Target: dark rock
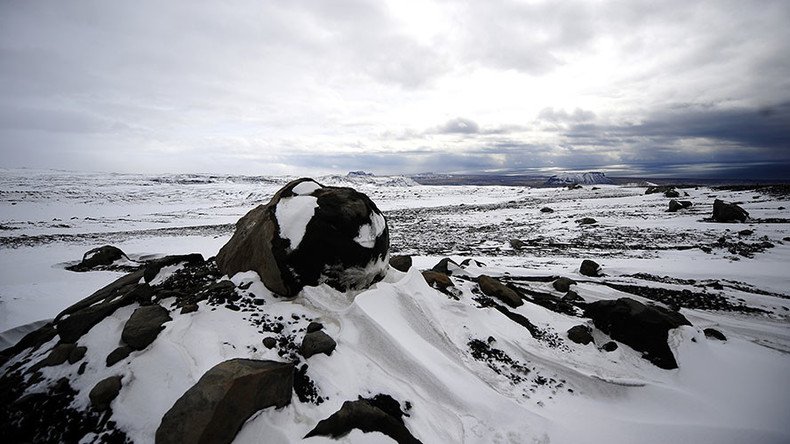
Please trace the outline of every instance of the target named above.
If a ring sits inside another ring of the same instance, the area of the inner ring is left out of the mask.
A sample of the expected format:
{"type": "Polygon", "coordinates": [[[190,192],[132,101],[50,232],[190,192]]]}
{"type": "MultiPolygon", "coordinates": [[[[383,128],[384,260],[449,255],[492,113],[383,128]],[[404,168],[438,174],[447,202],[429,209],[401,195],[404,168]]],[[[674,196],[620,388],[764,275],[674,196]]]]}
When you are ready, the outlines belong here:
{"type": "Polygon", "coordinates": [[[726,341],[727,340],[725,335],[718,330],[711,328],[705,328],[703,331],[706,337],[722,341],[726,341]]]}
{"type": "Polygon", "coordinates": [[[184,263],[188,265],[197,265],[205,263],[203,256],[198,253],[191,253],[193,254],[179,255],[172,255],[150,261],[146,263],[143,273],[143,278],[146,283],[151,282],[159,273],[163,267],[184,263]]]}
{"type": "Polygon", "coordinates": [[[164,329],[163,324],[168,321],[172,320],[167,309],[158,305],[142,306],[135,310],[124,326],[121,337],[124,342],[135,350],[140,350],[144,349],[155,340],[161,330],[164,329]]]}
{"type": "Polygon", "coordinates": [[[198,311],[199,307],[196,303],[186,303],[182,308],[180,312],[180,314],[186,314],[198,311]]]}
{"type": "Polygon", "coordinates": [[[591,334],[591,330],[589,326],[585,325],[576,325],[567,331],[568,338],[572,341],[576,343],[586,345],[590,343],[595,342],[591,334]]]}
{"type": "Polygon", "coordinates": [[[664,185],[662,186],[651,186],[646,189],[645,194],[666,193],[667,191],[674,190],[675,187],[671,185],[664,185]]]}
{"type": "Polygon", "coordinates": [[[273,337],[267,337],[262,340],[262,344],[268,349],[273,349],[276,345],[276,339],[273,337]]]}
{"type": "Polygon", "coordinates": [[[70,353],[68,357],[68,361],[70,364],[74,364],[78,362],[83,359],[87,351],[87,347],[83,346],[76,346],[70,353]]]}
{"type": "Polygon", "coordinates": [[[78,264],[66,268],[72,271],[88,271],[98,267],[111,265],[116,261],[128,258],[124,252],[118,248],[110,245],[107,245],[95,248],[90,250],[83,255],[82,261],[78,264]]]}
{"type": "Polygon", "coordinates": [[[667,211],[670,212],[675,212],[679,210],[687,208],[692,206],[692,202],[690,201],[678,201],[674,199],[673,199],[669,201],[669,207],[667,211]]]}
{"type": "Polygon", "coordinates": [[[664,196],[668,198],[676,198],[680,197],[680,195],[678,191],[674,189],[672,189],[664,192],[664,196]]]}
{"type": "Polygon", "coordinates": [[[753,230],[745,229],[738,232],[739,237],[740,236],[749,236],[753,234],[753,230]]]}
{"type": "Polygon", "coordinates": [[[718,199],[715,199],[713,207],[713,212],[712,219],[718,222],[732,222],[736,221],[745,222],[749,217],[749,213],[736,204],[726,203],[718,199]]]}
{"type": "Polygon", "coordinates": [[[423,271],[422,274],[428,285],[432,287],[443,291],[450,287],[454,286],[453,282],[447,274],[439,272],[429,270],[427,271],[423,271]]]}
{"type": "Polygon", "coordinates": [[[487,295],[498,299],[504,302],[511,307],[517,307],[523,305],[523,301],[520,295],[516,291],[500,282],[496,279],[482,274],[478,279],[478,284],[482,292],[487,295]]]}
{"type": "Polygon", "coordinates": [[[126,345],[118,347],[109,354],[106,359],[106,366],[110,367],[129,356],[133,350],[130,346],[126,345]]]}
{"type": "Polygon", "coordinates": [[[600,275],[600,270],[601,268],[599,264],[591,260],[584,259],[580,267],[580,273],[585,276],[596,277],[600,275]]]}
{"type": "Polygon", "coordinates": [[[487,265],[484,263],[471,258],[467,258],[460,263],[461,267],[468,267],[471,265],[473,265],[479,268],[485,267],[487,265]]]}
{"type": "Polygon", "coordinates": [[[683,325],[692,325],[682,314],[656,306],[647,306],[635,300],[628,298],[621,298],[616,300],[605,300],[589,303],[585,309],[585,316],[592,318],[595,326],[613,339],[626,344],[638,351],[643,352],[643,357],[660,368],[669,369],[677,368],[677,363],[667,343],[668,331],[683,325]]]}
{"type": "Polygon", "coordinates": [[[561,277],[554,281],[552,285],[557,291],[565,293],[569,291],[571,285],[577,283],[574,280],[566,277],[561,277]]]}
{"type": "Polygon", "coordinates": [[[218,364],[205,373],[196,384],[186,391],[164,415],[155,435],[155,441],[160,444],[181,443],[231,443],[246,420],[260,410],[273,406],[279,408],[290,404],[293,388],[294,367],[292,363],[243,359],[232,359],[218,364]]]}
{"type": "Polygon", "coordinates": [[[411,268],[412,264],[412,257],[408,255],[397,255],[391,256],[389,262],[390,266],[402,272],[407,272],[411,268]]]}
{"type": "Polygon", "coordinates": [[[324,332],[320,330],[306,334],[303,340],[300,348],[300,352],[305,359],[317,354],[322,353],[327,355],[331,355],[337,345],[336,341],[324,332]]]}
{"type": "Polygon", "coordinates": [[[580,296],[579,296],[577,292],[573,290],[568,290],[566,294],[562,298],[562,300],[569,302],[584,302],[584,299],[580,296]]]}
{"type": "Polygon", "coordinates": [[[306,329],[306,333],[310,333],[324,329],[323,328],[323,324],[318,322],[310,322],[306,329]]]}
{"type": "Polygon", "coordinates": [[[121,387],[121,376],[111,376],[100,381],[91,389],[89,396],[92,406],[98,410],[105,410],[109,408],[111,402],[116,398],[120,391],[121,387]]]}
{"type": "Polygon", "coordinates": [[[79,367],[77,373],[80,375],[84,374],[85,371],[87,366],[87,362],[83,362],[79,367]]]}
{"type": "Polygon", "coordinates": [[[67,361],[70,355],[76,349],[76,344],[72,343],[61,343],[56,345],[48,355],[47,357],[40,361],[32,367],[35,370],[45,367],[49,367],[63,364],[67,361]]]}
{"type": "Polygon", "coordinates": [[[216,259],[220,271],[230,276],[243,271],[256,271],[266,287],[276,294],[289,297],[296,296],[304,286],[325,283],[341,291],[352,289],[363,289],[383,278],[388,266],[386,259],[389,248],[389,232],[385,218],[373,202],[365,195],[350,188],[324,187],[310,179],[303,178],[291,182],[276,193],[268,204],[256,207],[238,221],[234,235],[220,251],[216,259]],[[288,237],[281,234],[293,227],[281,227],[278,218],[294,218],[288,214],[302,203],[312,204],[316,204],[300,242],[294,246],[288,237]]]}
{"type": "Polygon", "coordinates": [[[547,207],[542,207],[540,211],[544,213],[552,213],[555,211],[551,208],[547,207]]]}
{"type": "Polygon", "coordinates": [[[614,342],[614,341],[610,341],[602,345],[601,349],[607,352],[611,352],[616,350],[618,347],[617,343],[614,342]]]}
{"type": "Polygon", "coordinates": [[[597,220],[593,218],[589,217],[584,217],[584,218],[577,220],[577,223],[581,225],[597,224],[597,220]]]}
{"type": "Polygon", "coordinates": [[[53,323],[46,323],[46,324],[35,330],[27,334],[14,345],[1,351],[0,352],[0,367],[11,357],[28,348],[32,348],[36,349],[56,336],[57,332],[53,323]]]}
{"type": "Polygon", "coordinates": [[[391,438],[400,444],[415,444],[420,442],[406,427],[403,421],[399,403],[387,395],[380,395],[372,399],[360,399],[356,401],[346,401],[338,411],[320,422],[304,438],[315,436],[327,436],[337,439],[347,434],[355,428],[365,433],[374,432],[379,432],[391,438]],[[387,399],[379,399],[383,396],[387,399]]]}
{"type": "Polygon", "coordinates": [[[437,272],[442,273],[446,275],[452,275],[453,271],[457,271],[461,269],[460,265],[455,262],[449,258],[444,258],[438,262],[431,270],[437,272]]]}
{"type": "Polygon", "coordinates": [[[510,239],[509,242],[510,246],[515,250],[520,250],[526,246],[526,245],[522,240],[518,239],[513,238],[515,239],[510,239]]]}

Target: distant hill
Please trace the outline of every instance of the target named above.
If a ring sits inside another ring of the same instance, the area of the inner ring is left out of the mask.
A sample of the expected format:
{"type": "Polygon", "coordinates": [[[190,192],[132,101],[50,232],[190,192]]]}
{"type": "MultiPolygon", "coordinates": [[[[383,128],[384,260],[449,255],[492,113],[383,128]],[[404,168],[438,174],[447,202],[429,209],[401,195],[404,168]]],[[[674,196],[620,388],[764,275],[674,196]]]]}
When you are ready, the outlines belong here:
{"type": "Polygon", "coordinates": [[[575,184],[585,185],[606,184],[611,184],[615,183],[602,172],[587,172],[583,173],[563,173],[551,176],[544,184],[544,186],[565,186],[575,184]]]}

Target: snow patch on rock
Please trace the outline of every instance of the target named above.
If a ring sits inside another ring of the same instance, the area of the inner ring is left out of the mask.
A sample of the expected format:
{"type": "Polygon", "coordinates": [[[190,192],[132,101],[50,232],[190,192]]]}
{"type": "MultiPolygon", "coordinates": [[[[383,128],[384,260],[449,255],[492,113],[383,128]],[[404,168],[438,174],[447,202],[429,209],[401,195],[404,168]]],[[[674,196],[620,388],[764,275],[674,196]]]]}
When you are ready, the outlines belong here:
{"type": "Polygon", "coordinates": [[[354,240],[356,242],[360,245],[366,248],[373,248],[378,237],[378,236],[382,234],[386,227],[386,223],[382,214],[374,212],[372,212],[370,218],[370,223],[361,226],[357,235],[354,240]]]}
{"type": "Polygon", "coordinates": [[[312,218],[318,205],[318,201],[316,197],[299,195],[293,197],[283,198],[278,204],[276,208],[275,213],[280,229],[280,237],[290,240],[290,250],[296,250],[305,234],[307,225],[312,218]]]}

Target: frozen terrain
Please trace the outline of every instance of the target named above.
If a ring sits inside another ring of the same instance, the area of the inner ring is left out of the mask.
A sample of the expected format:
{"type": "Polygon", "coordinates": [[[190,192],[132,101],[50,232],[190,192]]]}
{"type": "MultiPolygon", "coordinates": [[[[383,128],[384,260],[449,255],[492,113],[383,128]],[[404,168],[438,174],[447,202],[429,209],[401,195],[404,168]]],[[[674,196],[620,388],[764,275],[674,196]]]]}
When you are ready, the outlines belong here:
{"type": "MultiPolygon", "coordinates": [[[[109,368],[103,364],[134,307],[122,307],[79,340],[88,347],[88,371],[77,377],[75,365],[43,369],[48,381],[67,376],[77,384],[76,406],[88,404],[87,393],[97,381],[120,371],[132,382],[113,403],[113,421],[134,442],[151,442],[162,414],[213,365],[234,357],[282,360],[276,349],[261,348],[261,339],[282,323],[279,339],[288,345],[298,341],[309,320],[320,320],[339,346],[331,356],[312,356],[307,374],[316,392],[281,409],[267,408],[247,421],[234,442],[296,442],[348,400],[385,393],[402,402],[407,428],[422,442],[650,443],[683,442],[708,443],[789,442],[790,383],[790,223],[790,196],[765,190],[678,189],[693,206],[676,212],[666,212],[669,199],[660,193],[646,195],[643,187],[596,185],[578,189],[483,186],[421,186],[406,178],[380,178],[360,174],[315,179],[326,185],[352,186],[368,195],[386,215],[393,254],[413,254],[414,266],[406,273],[391,269],[384,280],[366,291],[341,293],[325,286],[308,287],[294,300],[276,299],[252,272],[230,277],[242,298],[265,300],[259,311],[232,311],[217,303],[171,321],[149,349],[132,353],[133,360],[109,368]],[[671,371],[656,367],[622,342],[612,353],[599,348],[609,338],[594,328],[595,344],[581,345],[568,340],[566,330],[588,320],[537,302],[561,295],[551,284],[561,275],[575,280],[574,290],[587,302],[625,297],[678,309],[692,324],[670,331],[669,345],[680,367],[671,371]],[[535,324],[537,336],[489,305],[474,282],[480,274],[491,275],[535,297],[511,311],[535,324]],[[469,262],[451,275],[455,289],[443,294],[427,284],[418,270],[430,269],[444,257],[469,262]],[[751,214],[750,223],[716,223],[708,221],[715,198],[738,203],[751,214]],[[590,277],[578,273],[583,258],[601,263],[604,276],[590,277]],[[726,335],[727,341],[708,339],[702,330],[712,326],[726,335]]],[[[0,170],[0,348],[5,348],[30,330],[30,323],[50,318],[125,273],[118,271],[70,272],[63,267],[79,262],[86,250],[109,243],[122,249],[132,261],[172,254],[199,252],[209,259],[232,236],[234,223],[251,208],[268,200],[289,178],[192,175],[161,176],[69,173],[56,171],[0,170]]],[[[355,431],[340,439],[349,442],[377,442],[387,437],[355,431]]],[[[163,270],[152,283],[164,286],[179,267],[163,270]]],[[[315,436],[305,442],[335,442],[315,436]]]]}

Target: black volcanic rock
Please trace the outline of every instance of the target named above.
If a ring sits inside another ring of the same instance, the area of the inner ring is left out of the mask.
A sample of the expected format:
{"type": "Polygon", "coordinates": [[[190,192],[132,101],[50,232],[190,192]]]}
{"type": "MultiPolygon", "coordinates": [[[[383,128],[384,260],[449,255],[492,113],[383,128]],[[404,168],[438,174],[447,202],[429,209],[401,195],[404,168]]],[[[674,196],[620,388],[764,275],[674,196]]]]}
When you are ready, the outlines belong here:
{"type": "Polygon", "coordinates": [[[511,307],[517,307],[523,305],[523,301],[520,295],[516,291],[500,282],[496,279],[482,274],[478,279],[478,284],[482,292],[487,295],[498,299],[504,302],[511,307]]]}
{"type": "Polygon", "coordinates": [[[304,438],[315,436],[326,436],[334,438],[339,438],[347,434],[354,429],[367,433],[376,431],[388,436],[400,444],[415,444],[420,443],[405,426],[400,409],[399,403],[387,395],[378,395],[371,399],[360,398],[356,401],[346,401],[339,410],[327,418],[319,422],[304,438]]]}
{"type": "Polygon", "coordinates": [[[294,365],[290,363],[244,359],[232,359],[216,365],[205,373],[196,384],[186,391],[164,415],[155,435],[155,442],[159,444],[204,443],[230,443],[248,418],[260,410],[273,406],[279,408],[290,404],[294,380],[294,365]]]}
{"type": "Polygon", "coordinates": [[[311,179],[303,178],[291,182],[278,191],[267,205],[259,205],[238,221],[234,235],[220,251],[216,259],[219,270],[229,276],[248,270],[256,271],[267,288],[281,296],[294,297],[304,286],[325,283],[341,291],[365,288],[384,277],[388,265],[389,233],[385,218],[373,202],[364,194],[350,188],[324,187],[311,179]],[[302,227],[298,224],[305,224],[302,236],[302,227]]]}
{"type": "Polygon", "coordinates": [[[692,202],[690,201],[678,201],[674,199],[673,199],[669,201],[668,208],[667,212],[676,212],[679,210],[687,208],[692,206],[692,202]]]}
{"type": "Polygon", "coordinates": [[[135,310],[125,325],[122,332],[121,339],[134,350],[140,350],[144,349],[154,341],[162,329],[165,322],[172,320],[167,309],[158,305],[142,306],[135,310]]]}
{"type": "Polygon", "coordinates": [[[560,277],[554,281],[552,285],[556,290],[560,292],[566,293],[570,290],[570,285],[576,284],[575,280],[565,277],[560,277]]]}
{"type": "Polygon", "coordinates": [[[395,255],[391,256],[389,262],[390,266],[402,272],[407,272],[411,268],[412,264],[412,257],[407,255],[395,255]]]}
{"type": "Polygon", "coordinates": [[[718,222],[732,222],[736,221],[745,222],[749,217],[749,213],[736,204],[726,203],[718,199],[714,200],[712,219],[718,222]]]}
{"type": "Polygon", "coordinates": [[[594,342],[593,338],[591,334],[591,328],[585,325],[576,325],[567,331],[568,338],[572,341],[579,344],[586,345],[590,343],[594,342]]]}
{"type": "Polygon", "coordinates": [[[585,217],[578,220],[577,221],[578,224],[583,225],[587,225],[596,224],[597,222],[597,220],[593,218],[589,217],[585,217]]]}
{"type": "Polygon", "coordinates": [[[88,271],[99,267],[112,265],[115,262],[122,259],[129,259],[123,251],[116,247],[109,245],[98,247],[87,251],[83,256],[82,261],[78,264],[66,268],[72,271],[88,271]]]}
{"type": "Polygon", "coordinates": [[[302,356],[306,359],[317,354],[324,353],[322,354],[331,355],[337,344],[335,340],[321,330],[317,330],[306,334],[302,342],[300,350],[302,356]]]}
{"type": "Polygon", "coordinates": [[[108,409],[110,404],[118,395],[122,386],[121,382],[122,376],[111,376],[100,381],[93,387],[89,394],[89,398],[93,407],[99,410],[104,410],[108,409]]]}
{"type": "Polygon", "coordinates": [[[718,340],[722,341],[726,341],[727,340],[725,335],[718,330],[717,330],[713,328],[705,328],[703,331],[706,337],[709,338],[718,340]]]}
{"type": "Polygon", "coordinates": [[[423,277],[428,284],[428,285],[441,291],[446,291],[448,287],[454,286],[453,282],[447,274],[431,270],[427,270],[422,272],[423,277]]]}
{"type": "Polygon", "coordinates": [[[585,259],[582,263],[580,267],[580,273],[586,276],[595,277],[599,276],[600,272],[600,265],[594,261],[585,259]]]}
{"type": "Polygon", "coordinates": [[[448,275],[452,275],[453,271],[461,269],[462,267],[450,258],[443,258],[430,270],[448,275]]]}
{"type": "Polygon", "coordinates": [[[622,298],[615,300],[603,300],[594,302],[587,305],[584,315],[591,318],[597,328],[609,335],[613,339],[626,344],[638,351],[643,352],[643,357],[660,368],[669,369],[677,368],[677,363],[667,343],[668,331],[683,325],[692,325],[682,314],[656,306],[647,306],[635,300],[628,298],[622,298]]]}

